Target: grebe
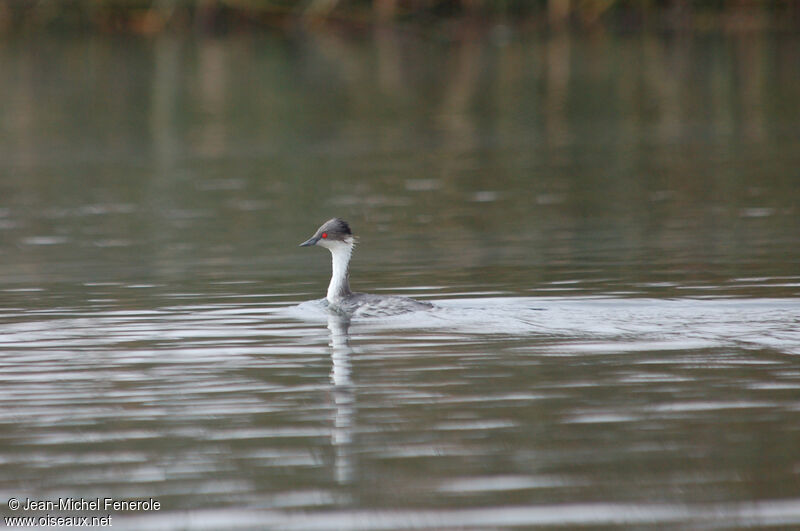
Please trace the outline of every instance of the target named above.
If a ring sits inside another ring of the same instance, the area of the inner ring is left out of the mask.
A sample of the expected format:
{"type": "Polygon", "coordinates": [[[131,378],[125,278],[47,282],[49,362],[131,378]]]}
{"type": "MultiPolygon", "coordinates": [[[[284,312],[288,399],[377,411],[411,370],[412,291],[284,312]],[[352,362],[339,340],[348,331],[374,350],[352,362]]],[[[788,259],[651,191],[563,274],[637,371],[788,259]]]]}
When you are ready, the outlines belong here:
{"type": "Polygon", "coordinates": [[[331,309],[349,315],[391,315],[434,308],[432,304],[400,296],[385,296],[351,292],[349,285],[349,265],[355,244],[355,239],[347,222],[338,218],[332,218],[319,227],[311,238],[300,244],[301,247],[318,245],[327,248],[332,254],[332,276],[327,292],[326,300],[331,309]]]}

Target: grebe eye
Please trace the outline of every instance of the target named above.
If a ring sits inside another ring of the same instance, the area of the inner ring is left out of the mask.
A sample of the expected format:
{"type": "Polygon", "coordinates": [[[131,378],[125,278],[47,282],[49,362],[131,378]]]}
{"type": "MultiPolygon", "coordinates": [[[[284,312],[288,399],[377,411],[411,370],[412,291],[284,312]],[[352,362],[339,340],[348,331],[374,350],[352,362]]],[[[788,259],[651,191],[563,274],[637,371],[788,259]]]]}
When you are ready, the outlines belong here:
{"type": "Polygon", "coordinates": [[[328,235],[325,231],[324,234],[323,232],[321,236],[324,240],[325,239],[329,236],[328,235]]]}

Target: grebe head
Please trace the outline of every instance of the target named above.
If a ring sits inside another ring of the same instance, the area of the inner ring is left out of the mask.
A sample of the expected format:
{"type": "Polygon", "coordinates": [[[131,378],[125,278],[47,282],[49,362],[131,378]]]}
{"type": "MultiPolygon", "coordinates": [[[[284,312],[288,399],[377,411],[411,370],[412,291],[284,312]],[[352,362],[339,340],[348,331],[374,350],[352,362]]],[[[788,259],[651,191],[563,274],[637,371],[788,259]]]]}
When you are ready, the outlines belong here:
{"type": "Polygon", "coordinates": [[[332,254],[332,274],[326,298],[330,304],[335,305],[352,295],[349,285],[349,264],[355,241],[349,226],[343,219],[333,218],[322,225],[311,238],[304,242],[299,246],[312,246],[317,245],[327,248],[332,254]]]}
{"type": "Polygon", "coordinates": [[[327,248],[332,252],[336,249],[345,246],[350,247],[355,241],[350,228],[347,222],[339,218],[334,218],[327,221],[321,226],[318,229],[312,237],[306,241],[300,244],[300,246],[309,246],[318,245],[327,248]]]}

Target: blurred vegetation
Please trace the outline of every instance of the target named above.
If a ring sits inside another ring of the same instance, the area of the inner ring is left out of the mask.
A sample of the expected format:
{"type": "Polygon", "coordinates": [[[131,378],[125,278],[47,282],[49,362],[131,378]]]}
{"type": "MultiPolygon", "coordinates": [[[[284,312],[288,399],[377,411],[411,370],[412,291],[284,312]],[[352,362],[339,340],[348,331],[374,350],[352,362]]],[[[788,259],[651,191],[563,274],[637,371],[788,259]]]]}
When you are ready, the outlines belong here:
{"type": "Polygon", "coordinates": [[[74,30],[116,33],[156,34],[172,27],[207,33],[222,33],[266,29],[288,32],[298,24],[335,23],[357,28],[379,23],[441,24],[464,18],[493,23],[505,23],[532,30],[567,26],[577,29],[607,28],[620,31],[659,30],[726,30],[737,31],[760,30],[792,30],[800,26],[800,0],[455,0],[99,0],[0,0],[0,34],[46,30],[74,30]]]}

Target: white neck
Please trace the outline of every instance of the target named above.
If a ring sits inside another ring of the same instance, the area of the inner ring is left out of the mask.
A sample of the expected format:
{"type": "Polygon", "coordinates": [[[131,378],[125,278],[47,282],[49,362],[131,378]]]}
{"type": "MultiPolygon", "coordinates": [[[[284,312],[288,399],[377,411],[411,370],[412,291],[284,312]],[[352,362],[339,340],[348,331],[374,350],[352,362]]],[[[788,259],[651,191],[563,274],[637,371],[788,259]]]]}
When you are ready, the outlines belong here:
{"type": "Polygon", "coordinates": [[[354,245],[352,241],[338,242],[328,247],[332,255],[332,275],[327,294],[327,299],[329,303],[334,304],[352,293],[350,290],[348,278],[349,274],[349,263],[352,253],[354,245]]]}

